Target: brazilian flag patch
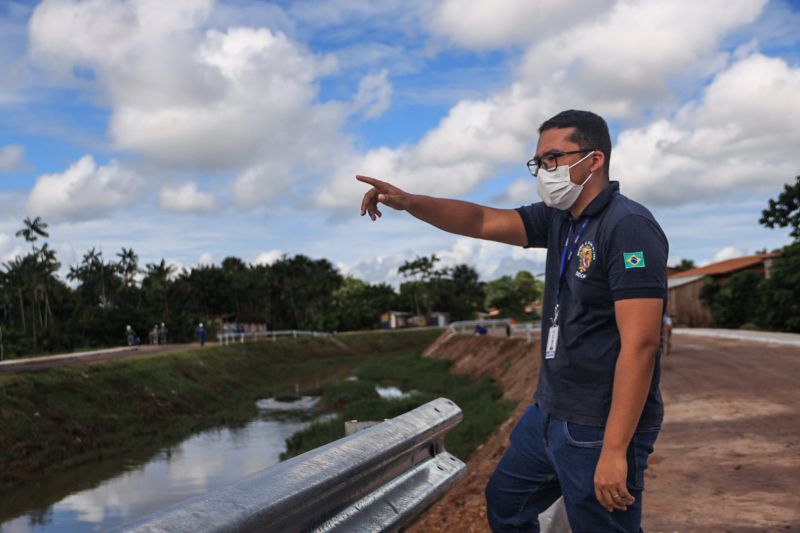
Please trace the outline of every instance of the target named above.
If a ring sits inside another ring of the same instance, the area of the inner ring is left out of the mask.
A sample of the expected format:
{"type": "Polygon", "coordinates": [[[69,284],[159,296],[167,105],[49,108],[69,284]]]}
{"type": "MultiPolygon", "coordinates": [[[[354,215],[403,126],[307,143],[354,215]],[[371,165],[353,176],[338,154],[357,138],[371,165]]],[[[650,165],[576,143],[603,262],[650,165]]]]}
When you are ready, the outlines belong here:
{"type": "Polygon", "coordinates": [[[624,257],[625,269],[635,268],[645,268],[645,261],[644,256],[642,251],[637,252],[623,253],[624,257]]]}

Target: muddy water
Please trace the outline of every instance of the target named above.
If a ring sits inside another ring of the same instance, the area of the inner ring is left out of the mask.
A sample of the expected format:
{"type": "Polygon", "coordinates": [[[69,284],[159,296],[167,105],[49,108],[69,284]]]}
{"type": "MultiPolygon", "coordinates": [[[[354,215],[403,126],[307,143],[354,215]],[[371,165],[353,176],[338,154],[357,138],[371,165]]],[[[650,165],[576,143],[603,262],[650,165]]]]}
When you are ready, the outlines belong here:
{"type": "Polygon", "coordinates": [[[253,473],[278,463],[287,438],[310,423],[310,411],[316,403],[316,398],[305,397],[296,402],[289,403],[259,400],[260,416],[239,429],[219,429],[200,433],[171,448],[162,450],[154,457],[100,462],[44,479],[37,484],[21,488],[0,503],[0,533],[103,531],[141,516],[161,510],[181,500],[236,482],[253,473]]]}

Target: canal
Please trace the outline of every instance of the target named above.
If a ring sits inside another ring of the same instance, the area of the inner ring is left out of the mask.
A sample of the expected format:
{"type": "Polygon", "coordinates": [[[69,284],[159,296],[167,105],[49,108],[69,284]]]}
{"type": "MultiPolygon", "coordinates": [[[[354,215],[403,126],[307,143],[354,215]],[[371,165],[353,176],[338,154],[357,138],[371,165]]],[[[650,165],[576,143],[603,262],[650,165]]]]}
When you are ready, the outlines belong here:
{"type": "Polygon", "coordinates": [[[131,520],[163,509],[177,502],[233,483],[279,462],[287,438],[319,418],[314,415],[315,397],[303,397],[295,402],[280,402],[270,399],[258,401],[259,415],[242,427],[217,429],[199,433],[172,447],[161,450],[154,457],[104,461],[46,477],[33,484],[21,487],[0,503],[0,529],[1,533],[103,531],[131,520]]]}

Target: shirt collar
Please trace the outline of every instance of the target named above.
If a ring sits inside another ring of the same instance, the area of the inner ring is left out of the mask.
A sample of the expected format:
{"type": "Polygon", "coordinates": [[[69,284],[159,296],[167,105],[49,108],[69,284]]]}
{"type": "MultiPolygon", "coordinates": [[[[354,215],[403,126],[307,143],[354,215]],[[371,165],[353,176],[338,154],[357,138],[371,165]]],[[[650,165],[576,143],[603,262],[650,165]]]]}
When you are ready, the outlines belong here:
{"type": "MultiPolygon", "coordinates": [[[[608,186],[607,186],[590,202],[580,215],[580,218],[589,217],[593,217],[603,211],[604,208],[610,203],[611,199],[619,193],[619,181],[610,181],[608,186]]],[[[565,218],[571,218],[569,210],[563,211],[565,218]]]]}

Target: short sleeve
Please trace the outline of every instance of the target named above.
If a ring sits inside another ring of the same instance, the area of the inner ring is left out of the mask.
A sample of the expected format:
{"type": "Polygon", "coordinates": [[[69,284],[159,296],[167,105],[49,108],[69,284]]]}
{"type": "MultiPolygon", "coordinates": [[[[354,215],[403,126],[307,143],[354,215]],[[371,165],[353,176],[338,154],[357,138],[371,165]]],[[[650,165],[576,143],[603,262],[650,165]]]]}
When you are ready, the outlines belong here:
{"type": "Polygon", "coordinates": [[[666,269],[668,253],[668,242],[662,230],[654,220],[638,214],[631,214],[620,219],[614,227],[608,237],[608,245],[606,253],[606,265],[611,293],[614,301],[637,298],[667,298],[667,276],[666,269]]]}
{"type": "Polygon", "coordinates": [[[553,209],[546,206],[543,201],[536,203],[520,207],[516,209],[522,220],[526,231],[527,241],[526,248],[534,247],[545,248],[548,246],[548,234],[553,213],[553,209]]]}

